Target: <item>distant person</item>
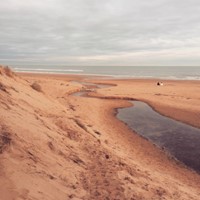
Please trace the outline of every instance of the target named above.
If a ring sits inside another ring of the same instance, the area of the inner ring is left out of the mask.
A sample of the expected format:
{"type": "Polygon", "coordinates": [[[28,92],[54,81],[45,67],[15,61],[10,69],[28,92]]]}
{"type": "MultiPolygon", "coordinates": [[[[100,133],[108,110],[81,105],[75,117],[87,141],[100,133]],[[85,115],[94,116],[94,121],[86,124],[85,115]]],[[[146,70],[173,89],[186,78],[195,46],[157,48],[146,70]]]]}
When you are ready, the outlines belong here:
{"type": "Polygon", "coordinates": [[[163,86],[163,82],[157,82],[158,87],[159,86],[163,86]]]}

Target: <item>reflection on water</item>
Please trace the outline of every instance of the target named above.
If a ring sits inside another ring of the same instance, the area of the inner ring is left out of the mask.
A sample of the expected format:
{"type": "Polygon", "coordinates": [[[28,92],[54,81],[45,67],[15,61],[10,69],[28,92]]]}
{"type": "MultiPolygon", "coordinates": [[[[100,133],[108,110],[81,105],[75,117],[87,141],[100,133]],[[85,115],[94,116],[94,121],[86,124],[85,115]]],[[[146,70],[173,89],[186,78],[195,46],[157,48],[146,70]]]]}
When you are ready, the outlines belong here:
{"type": "Polygon", "coordinates": [[[118,109],[117,117],[121,120],[125,122],[130,128],[134,130],[139,134],[147,138],[152,141],[156,144],[168,150],[171,154],[184,163],[188,166],[199,172],[200,172],[200,129],[196,128],[161,115],[153,110],[150,106],[142,102],[136,101],[131,101],[134,105],[133,107],[118,109]]]}
{"type": "Polygon", "coordinates": [[[98,84],[89,82],[79,81],[71,81],[71,83],[80,84],[81,84],[86,87],[90,86],[89,87],[91,86],[98,89],[105,88],[107,88],[112,86],[114,85],[108,84],[98,84]]]}
{"type": "Polygon", "coordinates": [[[87,92],[88,91],[78,91],[80,92],[76,92],[71,95],[74,96],[84,97],[85,94],[86,96],[87,92]]]}
{"type": "Polygon", "coordinates": [[[80,91],[74,93],[71,95],[76,96],[82,97],[87,96],[88,98],[87,94],[90,92],[95,92],[96,89],[100,89],[107,88],[112,86],[114,85],[104,84],[98,84],[87,82],[75,81],[71,81],[71,83],[81,84],[83,85],[83,89],[80,91]]]}

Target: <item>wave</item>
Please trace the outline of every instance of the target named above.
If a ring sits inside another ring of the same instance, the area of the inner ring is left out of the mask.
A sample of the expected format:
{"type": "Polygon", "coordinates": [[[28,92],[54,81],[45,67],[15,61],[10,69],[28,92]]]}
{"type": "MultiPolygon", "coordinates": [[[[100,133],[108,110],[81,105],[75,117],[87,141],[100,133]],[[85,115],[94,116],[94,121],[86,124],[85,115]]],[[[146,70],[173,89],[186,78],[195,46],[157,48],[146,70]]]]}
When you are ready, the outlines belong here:
{"type": "Polygon", "coordinates": [[[131,79],[129,78],[138,79],[153,79],[172,80],[200,80],[200,74],[194,74],[196,75],[191,74],[183,75],[177,74],[172,75],[166,74],[167,75],[152,74],[146,75],[148,74],[141,75],[141,73],[139,74],[135,73],[125,74],[120,74],[120,71],[117,71],[117,74],[108,72],[106,75],[106,71],[97,73],[95,73],[95,69],[91,70],[75,69],[65,69],[45,68],[31,68],[13,67],[14,71],[23,72],[38,73],[57,74],[68,74],[66,73],[73,74],[77,74],[93,76],[98,76],[104,78],[108,77],[116,79],[131,79]]]}
{"type": "Polygon", "coordinates": [[[200,76],[186,76],[185,79],[188,80],[200,80],[200,76]]]}
{"type": "Polygon", "coordinates": [[[35,68],[37,69],[29,68],[18,68],[17,67],[13,68],[14,70],[19,71],[34,71],[38,72],[36,71],[47,72],[84,72],[84,70],[78,69],[44,69],[40,68],[42,69],[35,68]]]}
{"type": "Polygon", "coordinates": [[[200,80],[200,76],[180,76],[182,77],[178,76],[161,76],[163,77],[158,77],[159,79],[174,80],[200,80]]]}

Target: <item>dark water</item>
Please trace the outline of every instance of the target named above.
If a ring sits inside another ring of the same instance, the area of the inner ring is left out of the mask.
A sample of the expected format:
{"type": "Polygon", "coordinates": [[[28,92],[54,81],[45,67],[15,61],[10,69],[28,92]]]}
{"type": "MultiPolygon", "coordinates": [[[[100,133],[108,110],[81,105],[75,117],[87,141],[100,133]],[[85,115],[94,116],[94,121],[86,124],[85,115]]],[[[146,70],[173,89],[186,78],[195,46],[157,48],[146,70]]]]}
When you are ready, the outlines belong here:
{"type": "Polygon", "coordinates": [[[118,109],[117,117],[128,125],[128,126],[139,134],[143,136],[159,146],[164,148],[177,159],[182,162],[189,167],[192,168],[198,172],[200,172],[200,129],[191,126],[177,121],[161,115],[153,110],[152,108],[145,103],[137,101],[131,101],[134,105],[133,107],[118,109]]]}

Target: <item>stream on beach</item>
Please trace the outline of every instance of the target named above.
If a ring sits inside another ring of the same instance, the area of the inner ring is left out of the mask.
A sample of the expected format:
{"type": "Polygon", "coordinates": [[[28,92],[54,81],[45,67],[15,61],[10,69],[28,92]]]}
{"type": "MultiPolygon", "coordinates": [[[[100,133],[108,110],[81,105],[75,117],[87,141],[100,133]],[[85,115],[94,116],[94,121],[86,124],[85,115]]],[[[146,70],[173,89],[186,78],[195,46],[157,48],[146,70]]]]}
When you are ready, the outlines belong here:
{"type": "Polygon", "coordinates": [[[184,163],[184,164],[198,172],[200,172],[200,129],[191,126],[164,116],[160,114],[155,111],[147,104],[143,102],[137,101],[130,101],[134,106],[127,108],[118,109],[117,117],[124,122],[133,130],[142,136],[153,142],[153,143],[166,150],[178,160],[184,163]]]}
{"type": "MultiPolygon", "coordinates": [[[[117,118],[122,121],[126,124],[135,132],[136,132],[143,137],[149,140],[159,147],[163,148],[174,157],[189,167],[200,173],[200,129],[191,126],[162,115],[158,113],[154,110],[147,104],[143,102],[139,101],[129,101],[134,105],[131,107],[117,109],[117,118]]],[[[73,96],[86,96],[91,90],[84,90],[79,92],[74,93],[73,96]]],[[[108,85],[92,84],[88,83],[84,86],[92,86],[96,85],[96,89],[111,87],[108,85]]]]}

